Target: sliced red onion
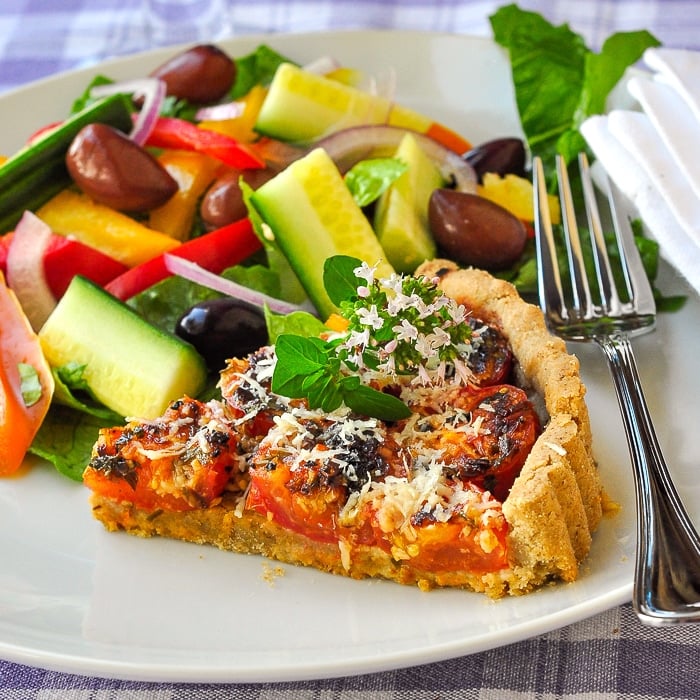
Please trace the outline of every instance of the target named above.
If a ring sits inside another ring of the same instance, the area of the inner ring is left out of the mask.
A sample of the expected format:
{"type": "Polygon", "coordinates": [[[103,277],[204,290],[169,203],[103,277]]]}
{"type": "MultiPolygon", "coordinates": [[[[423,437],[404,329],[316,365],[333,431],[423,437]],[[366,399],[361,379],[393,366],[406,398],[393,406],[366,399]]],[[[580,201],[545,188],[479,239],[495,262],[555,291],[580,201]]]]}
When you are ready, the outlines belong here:
{"type": "Polygon", "coordinates": [[[129,135],[131,139],[139,145],[143,145],[152,131],[157,120],[166,94],[166,86],[163,81],[155,78],[144,78],[135,80],[96,86],[91,90],[91,97],[102,97],[120,93],[133,95],[135,99],[143,100],[140,110],[129,135]]]}
{"type": "Polygon", "coordinates": [[[259,307],[266,305],[273,311],[280,314],[286,314],[298,311],[309,311],[306,308],[280,300],[229,280],[207,270],[196,263],[169,253],[164,253],[164,260],[166,268],[169,272],[211,289],[259,307]]]}
{"type": "Polygon", "coordinates": [[[477,184],[477,176],[472,166],[455,153],[438,142],[422,133],[407,129],[388,125],[364,125],[349,128],[335,132],[315,143],[313,147],[323,147],[341,171],[345,172],[358,162],[367,158],[392,156],[406,133],[411,133],[425,152],[437,166],[446,180],[453,181],[456,190],[476,194],[477,184]]]}
{"type": "Polygon", "coordinates": [[[239,100],[225,103],[199,108],[195,114],[196,121],[218,121],[238,118],[242,116],[245,110],[245,104],[239,100]]]}
{"type": "Polygon", "coordinates": [[[303,70],[306,72],[318,75],[325,75],[341,67],[341,64],[334,58],[330,56],[322,56],[303,66],[303,70]]]}
{"type": "Polygon", "coordinates": [[[52,235],[52,229],[34,214],[25,210],[13,233],[7,256],[7,281],[21,305],[33,329],[38,331],[56,306],[56,300],[47,283],[43,264],[44,254],[52,235]]]}

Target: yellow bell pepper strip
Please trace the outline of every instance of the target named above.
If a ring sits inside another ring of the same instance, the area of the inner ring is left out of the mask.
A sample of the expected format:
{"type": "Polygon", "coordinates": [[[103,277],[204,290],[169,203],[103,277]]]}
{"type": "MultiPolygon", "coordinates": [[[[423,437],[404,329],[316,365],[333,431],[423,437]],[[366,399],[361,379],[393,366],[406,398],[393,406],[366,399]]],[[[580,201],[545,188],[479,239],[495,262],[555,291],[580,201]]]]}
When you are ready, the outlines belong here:
{"type": "Polygon", "coordinates": [[[5,284],[4,276],[0,273],[0,358],[0,477],[15,473],[21,465],[28,449],[49,408],[54,390],[54,381],[50,368],[43,355],[37,335],[33,331],[14,294],[5,284]],[[34,380],[31,392],[23,392],[23,375],[34,380]]]}
{"type": "Polygon", "coordinates": [[[160,117],[156,122],[146,142],[146,146],[162,148],[191,150],[208,155],[219,160],[227,165],[244,170],[261,168],[265,167],[265,162],[256,154],[251,146],[241,143],[230,137],[220,133],[201,128],[190,122],[172,117],[160,117]]]}
{"type": "Polygon", "coordinates": [[[202,154],[190,151],[166,150],[157,159],[178,184],[178,191],[164,204],[152,210],[149,215],[149,227],[181,241],[186,240],[189,236],[199,200],[202,195],[213,180],[221,167],[221,162],[202,154]]]}
{"type": "Polygon", "coordinates": [[[129,267],[133,267],[174,248],[180,244],[177,240],[163,233],[153,230],[122,213],[95,202],[85,195],[71,190],[64,190],[53,198],[38,210],[37,216],[50,226],[55,233],[72,237],[102,252],[129,267]]]}
{"type": "MultiPolygon", "coordinates": [[[[482,184],[478,185],[477,193],[508,210],[515,216],[525,222],[533,223],[535,217],[533,188],[531,180],[512,174],[501,176],[495,173],[485,173],[482,179],[482,184]]],[[[548,195],[548,201],[552,223],[557,225],[561,220],[561,215],[559,201],[556,195],[548,195]]]]}
{"type": "Polygon", "coordinates": [[[198,127],[224,134],[243,143],[251,143],[257,139],[258,135],[254,128],[260,108],[267,93],[267,89],[262,86],[254,86],[244,97],[236,101],[243,106],[243,110],[239,117],[220,119],[205,119],[198,122],[198,127]]]}

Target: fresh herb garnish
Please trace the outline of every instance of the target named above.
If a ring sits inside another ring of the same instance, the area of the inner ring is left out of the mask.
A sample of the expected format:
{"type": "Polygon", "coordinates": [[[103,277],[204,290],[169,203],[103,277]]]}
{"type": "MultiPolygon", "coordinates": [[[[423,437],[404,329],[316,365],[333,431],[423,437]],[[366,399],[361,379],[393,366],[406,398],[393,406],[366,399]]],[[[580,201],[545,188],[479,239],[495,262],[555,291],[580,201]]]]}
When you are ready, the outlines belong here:
{"type": "Polygon", "coordinates": [[[604,111],[607,97],[629,66],[639,60],[647,48],[659,45],[659,41],[647,31],[619,32],[608,38],[599,54],[590,50],[581,36],[570,29],[569,25],[554,26],[538,13],[520,9],[515,3],[500,8],[489,18],[496,42],[509,51],[512,76],[521,124],[531,151],[541,156],[552,173],[555,152],[562,153],[569,163],[587,144],[577,129],[587,117],[604,111]]]}
{"type": "Polygon", "coordinates": [[[263,43],[250,53],[236,59],[236,79],[230,93],[230,99],[236,99],[247,94],[251,88],[257,85],[268,85],[281,63],[292,61],[263,43]]]}
{"type": "Polygon", "coordinates": [[[396,158],[373,158],[359,161],[345,174],[345,182],[359,207],[365,207],[377,200],[409,167],[406,163],[396,158]]]}
{"type": "Polygon", "coordinates": [[[401,400],[369,385],[373,380],[381,387],[409,377],[411,383],[426,385],[442,383],[451,376],[458,382],[467,382],[469,373],[464,360],[470,350],[471,329],[466,321],[466,309],[439,291],[435,283],[425,278],[394,275],[384,279],[375,279],[375,269],[357,259],[346,256],[335,256],[325,261],[324,282],[328,295],[338,307],[347,327],[342,332],[326,334],[327,338],[302,336],[283,332],[277,336],[275,345],[277,361],[272,380],[272,391],[293,398],[305,398],[310,407],[332,411],[344,405],[357,413],[385,420],[396,420],[410,416],[410,410],[401,400]]]}
{"type": "Polygon", "coordinates": [[[43,391],[38,373],[34,366],[21,362],[17,364],[20,378],[21,393],[25,406],[29,407],[35,404],[41,398],[43,391]]]}

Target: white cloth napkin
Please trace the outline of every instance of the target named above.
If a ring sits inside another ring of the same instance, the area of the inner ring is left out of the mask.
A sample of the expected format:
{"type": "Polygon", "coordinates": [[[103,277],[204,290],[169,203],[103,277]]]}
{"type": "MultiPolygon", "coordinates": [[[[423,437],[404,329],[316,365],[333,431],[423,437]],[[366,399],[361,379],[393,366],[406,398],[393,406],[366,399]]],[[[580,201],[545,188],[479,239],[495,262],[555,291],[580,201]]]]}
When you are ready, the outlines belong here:
{"type": "Polygon", "coordinates": [[[581,131],[598,160],[641,217],[649,234],[659,242],[661,253],[691,284],[700,294],[700,52],[679,49],[653,48],[645,52],[644,61],[650,70],[648,75],[636,75],[628,81],[627,88],[640,105],[641,111],[613,110],[609,114],[591,117],[582,124],[581,131]]]}

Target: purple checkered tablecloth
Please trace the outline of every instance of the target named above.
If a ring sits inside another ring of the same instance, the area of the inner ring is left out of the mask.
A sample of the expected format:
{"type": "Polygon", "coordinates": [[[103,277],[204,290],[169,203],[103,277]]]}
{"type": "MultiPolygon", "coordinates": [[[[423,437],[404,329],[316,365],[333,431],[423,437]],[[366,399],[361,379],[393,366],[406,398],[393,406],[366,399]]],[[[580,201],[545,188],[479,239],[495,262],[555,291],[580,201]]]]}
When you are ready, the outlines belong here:
{"type": "MultiPolygon", "coordinates": [[[[584,621],[527,640],[452,660],[387,672],[318,681],[251,684],[188,684],[136,682],[79,676],[0,660],[0,700],[193,700],[246,699],[285,700],[292,698],[391,700],[400,697],[422,700],[510,699],[517,700],[564,698],[575,700],[649,699],[688,700],[700,698],[700,625],[660,629],[641,626],[628,605],[621,605],[584,621]]],[[[56,73],[146,48],[139,0],[1,0],[0,5],[0,92],[56,73]]],[[[230,0],[230,19],[235,33],[291,32],[354,28],[393,28],[489,35],[488,16],[502,3],[471,0],[307,0],[230,0]]],[[[700,2],[696,0],[544,0],[519,3],[522,7],[537,10],[556,23],[567,22],[596,48],[612,31],[647,28],[668,46],[700,49],[700,2]]]]}

